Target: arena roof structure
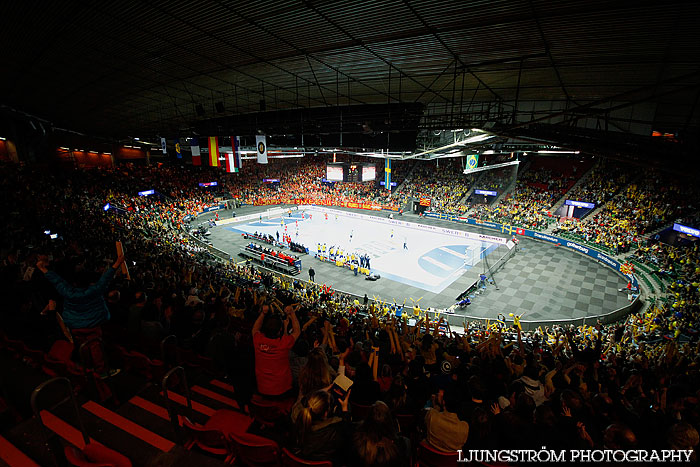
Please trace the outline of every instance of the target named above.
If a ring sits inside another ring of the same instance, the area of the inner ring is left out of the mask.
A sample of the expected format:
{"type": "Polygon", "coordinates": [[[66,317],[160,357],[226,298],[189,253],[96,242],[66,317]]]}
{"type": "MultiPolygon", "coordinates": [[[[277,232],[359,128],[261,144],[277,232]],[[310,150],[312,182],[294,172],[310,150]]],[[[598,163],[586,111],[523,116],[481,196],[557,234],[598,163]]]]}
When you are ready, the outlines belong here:
{"type": "Polygon", "coordinates": [[[321,143],[417,150],[439,144],[444,130],[485,129],[503,138],[598,148],[644,142],[654,133],[683,140],[700,128],[698,109],[700,90],[700,3],[687,1],[517,0],[379,0],[357,1],[305,0],[202,0],[131,0],[91,2],[90,1],[8,2],[3,6],[3,71],[0,75],[1,103],[50,126],[112,137],[169,135],[265,133],[293,139],[303,133],[321,143]]]}

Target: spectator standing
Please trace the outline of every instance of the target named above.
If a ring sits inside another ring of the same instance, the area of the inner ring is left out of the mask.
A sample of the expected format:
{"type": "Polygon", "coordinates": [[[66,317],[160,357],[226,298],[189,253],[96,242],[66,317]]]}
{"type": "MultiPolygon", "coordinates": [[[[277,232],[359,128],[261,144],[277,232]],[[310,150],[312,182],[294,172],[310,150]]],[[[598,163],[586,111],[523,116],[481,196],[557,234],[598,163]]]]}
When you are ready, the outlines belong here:
{"type": "Polygon", "coordinates": [[[314,267],[310,267],[308,272],[310,281],[313,282],[315,282],[315,272],[313,268],[314,267]]]}
{"type": "MultiPolygon", "coordinates": [[[[48,270],[48,259],[44,257],[40,258],[36,265],[46,278],[56,289],[59,294],[64,298],[62,318],[67,328],[70,329],[75,341],[75,345],[79,346],[93,337],[102,337],[102,324],[109,320],[110,314],[104,296],[111,281],[124,261],[125,257],[121,255],[112,266],[106,269],[99,279],[93,284],[85,274],[78,274],[72,284],[67,282],[55,272],[48,270]]],[[[96,370],[101,374],[104,370],[104,357],[99,346],[92,346],[91,351],[92,359],[96,370]]]]}
{"type": "Polygon", "coordinates": [[[285,307],[285,313],[292,322],[292,334],[285,334],[282,318],[278,315],[269,313],[269,306],[263,305],[260,313],[252,328],[253,342],[255,354],[255,370],[258,392],[263,395],[270,396],[283,396],[292,389],[292,376],[289,359],[289,353],[301,332],[300,325],[295,313],[299,305],[285,307]]]}

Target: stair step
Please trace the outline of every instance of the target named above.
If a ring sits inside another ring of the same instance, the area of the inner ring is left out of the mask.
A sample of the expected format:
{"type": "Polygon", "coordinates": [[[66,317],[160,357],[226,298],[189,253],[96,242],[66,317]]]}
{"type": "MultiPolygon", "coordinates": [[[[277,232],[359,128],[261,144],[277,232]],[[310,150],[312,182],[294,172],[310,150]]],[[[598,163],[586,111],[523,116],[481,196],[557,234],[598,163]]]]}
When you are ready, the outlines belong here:
{"type": "MultiPolygon", "coordinates": [[[[164,452],[138,436],[126,431],[84,408],[80,408],[80,417],[90,437],[129,458],[135,466],[145,466],[150,465],[164,452]]],[[[51,411],[67,422],[78,426],[75,413],[70,404],[64,404],[51,411]]]]}
{"type": "Polygon", "coordinates": [[[170,419],[167,409],[143,398],[139,396],[135,396],[128,402],[159,417],[166,420],[170,419]]]}
{"type": "Polygon", "coordinates": [[[222,381],[216,379],[212,379],[209,383],[210,384],[231,393],[234,393],[234,387],[231,385],[222,381]]]}
{"type": "Polygon", "coordinates": [[[81,407],[102,419],[158,449],[164,452],[168,452],[174,447],[174,443],[118,414],[104,407],[93,401],[88,401],[81,407]]]}
{"type": "MultiPolygon", "coordinates": [[[[66,422],[52,413],[46,410],[42,410],[40,413],[41,420],[46,427],[70,444],[77,447],[81,450],[85,448],[85,442],[80,431],[72,425],[66,422]]],[[[90,442],[101,444],[91,438],[90,437],[90,442]]]]}
{"type": "Polygon", "coordinates": [[[166,409],[156,405],[166,413],[164,418],[161,413],[157,414],[150,410],[148,410],[137,404],[135,404],[133,398],[129,402],[122,405],[117,412],[120,415],[157,434],[170,441],[177,442],[177,435],[174,428],[170,422],[166,409]]]}
{"type": "MultiPolygon", "coordinates": [[[[217,411],[194,400],[192,400],[192,409],[196,411],[205,415],[209,416],[213,415],[217,411]]],[[[172,391],[168,391],[168,396],[172,401],[184,406],[187,406],[187,401],[185,397],[179,394],[172,391]]],[[[166,396],[162,393],[163,397],[166,396]]]]}
{"type": "Polygon", "coordinates": [[[240,410],[238,403],[234,400],[228,397],[219,394],[213,391],[197,385],[196,385],[191,388],[191,391],[229,406],[237,410],[240,410]]]}
{"type": "Polygon", "coordinates": [[[11,443],[4,437],[0,436],[0,460],[6,465],[10,467],[38,467],[39,465],[11,443]]]}

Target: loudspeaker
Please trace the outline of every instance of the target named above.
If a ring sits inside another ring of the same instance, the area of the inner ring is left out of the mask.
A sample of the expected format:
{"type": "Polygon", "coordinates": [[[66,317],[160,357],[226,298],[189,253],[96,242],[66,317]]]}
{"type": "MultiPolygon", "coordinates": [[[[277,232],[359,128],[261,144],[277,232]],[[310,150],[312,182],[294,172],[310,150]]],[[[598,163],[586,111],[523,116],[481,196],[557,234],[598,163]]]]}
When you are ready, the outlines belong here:
{"type": "Polygon", "coordinates": [[[216,102],[215,104],[215,108],[217,113],[223,113],[224,111],[224,106],[223,102],[216,102]]]}
{"type": "Polygon", "coordinates": [[[200,117],[204,116],[204,109],[202,105],[200,104],[196,104],[195,108],[196,114],[200,117]]]}

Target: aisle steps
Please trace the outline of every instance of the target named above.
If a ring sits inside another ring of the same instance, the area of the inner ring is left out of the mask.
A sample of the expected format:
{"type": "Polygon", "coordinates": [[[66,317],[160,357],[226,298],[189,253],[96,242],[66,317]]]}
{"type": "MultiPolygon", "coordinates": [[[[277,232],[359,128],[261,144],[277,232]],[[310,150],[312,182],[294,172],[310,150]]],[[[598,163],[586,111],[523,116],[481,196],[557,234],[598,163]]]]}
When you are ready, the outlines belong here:
{"type": "Polygon", "coordinates": [[[40,465],[21,451],[5,438],[0,435],[0,465],[5,465],[11,467],[37,467],[40,465]]]}

